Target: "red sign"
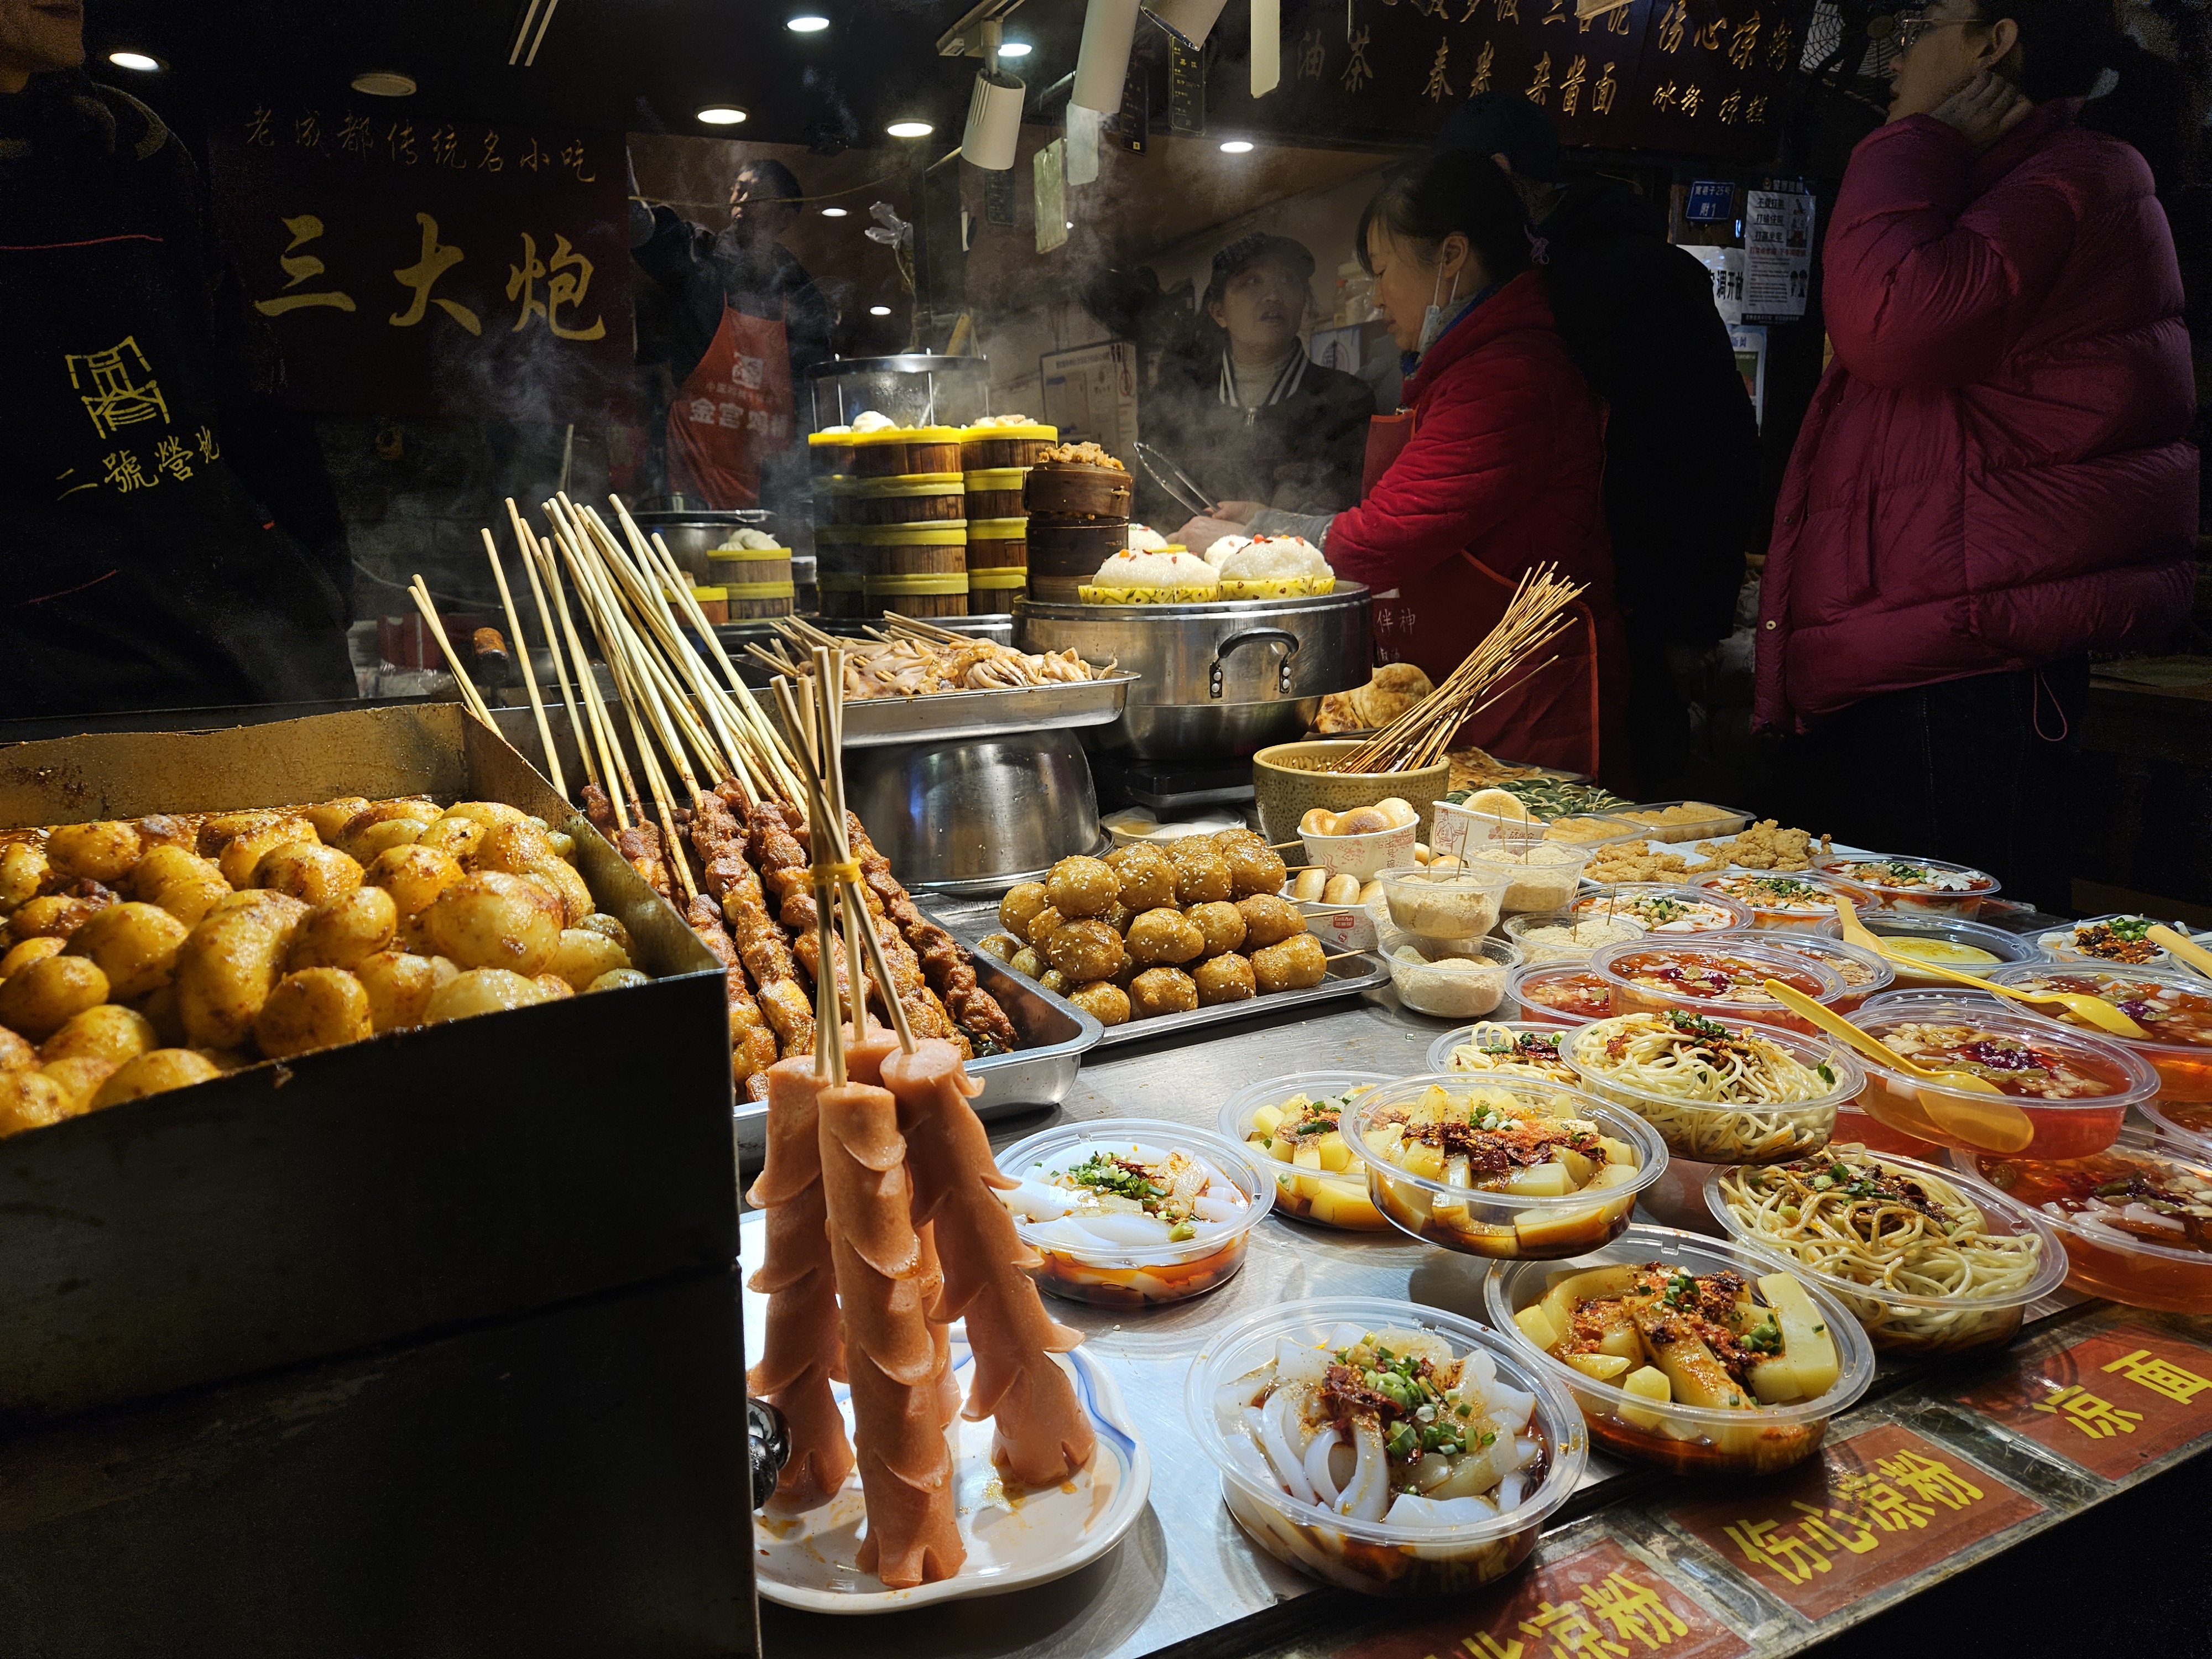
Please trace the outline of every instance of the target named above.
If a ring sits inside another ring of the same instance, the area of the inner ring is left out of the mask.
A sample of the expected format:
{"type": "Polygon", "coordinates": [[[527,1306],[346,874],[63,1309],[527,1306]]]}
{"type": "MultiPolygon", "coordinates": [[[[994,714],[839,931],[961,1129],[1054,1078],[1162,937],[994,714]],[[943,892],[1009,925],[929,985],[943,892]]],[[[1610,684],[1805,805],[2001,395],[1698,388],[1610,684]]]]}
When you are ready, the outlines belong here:
{"type": "Polygon", "coordinates": [[[607,415],[628,398],[633,356],[625,147],[620,136],[568,134],[441,123],[400,115],[256,109],[210,143],[213,191],[222,246],[284,355],[287,401],[309,410],[400,415],[486,415],[553,422],[607,415]]]}
{"type": "Polygon", "coordinates": [[[1451,1613],[1420,1626],[1372,1638],[1351,1648],[1341,1659],[1627,1659],[1627,1656],[1662,1653],[1668,1659],[1735,1659],[1749,1651],[1746,1644],[1658,1572],[1609,1540],[1535,1568],[1468,1598],[1451,1613]]]}
{"type": "Polygon", "coordinates": [[[2107,1480],[2126,1477],[2167,1453],[2212,1432],[2212,1352],[2131,1323],[2108,1328],[2043,1361],[2023,1361],[2014,1374],[1957,1395],[1961,1402],[2107,1480]]]}
{"type": "Polygon", "coordinates": [[[1902,1427],[1890,1424],[1824,1449],[1820,1457],[1778,1479],[1675,1508],[1670,1516],[1723,1558],[1735,1570],[1808,1618],[1817,1620],[1908,1577],[1964,1548],[2043,1511],[2043,1505],[2007,1482],[1902,1427]]]}

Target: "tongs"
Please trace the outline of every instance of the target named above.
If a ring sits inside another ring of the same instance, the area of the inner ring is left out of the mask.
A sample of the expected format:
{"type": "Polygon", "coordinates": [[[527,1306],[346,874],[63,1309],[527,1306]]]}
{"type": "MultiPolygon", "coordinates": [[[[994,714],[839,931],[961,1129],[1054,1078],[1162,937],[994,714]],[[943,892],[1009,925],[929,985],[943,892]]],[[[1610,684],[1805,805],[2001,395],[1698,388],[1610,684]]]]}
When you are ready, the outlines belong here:
{"type": "Polygon", "coordinates": [[[1139,439],[1133,445],[1141,465],[1159,488],[1194,517],[1210,515],[1213,503],[1199,484],[1172,459],[1139,439]],[[1172,480],[1160,472],[1163,466],[1174,476],[1172,480]]]}

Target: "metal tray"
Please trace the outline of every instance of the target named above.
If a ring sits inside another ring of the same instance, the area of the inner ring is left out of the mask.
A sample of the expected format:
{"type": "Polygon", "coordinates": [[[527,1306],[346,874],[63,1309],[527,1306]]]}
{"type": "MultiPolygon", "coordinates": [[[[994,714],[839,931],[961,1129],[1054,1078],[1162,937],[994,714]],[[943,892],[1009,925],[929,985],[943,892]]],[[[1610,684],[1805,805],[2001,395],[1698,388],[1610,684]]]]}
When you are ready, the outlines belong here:
{"type": "MultiPolygon", "coordinates": [[[[1012,970],[988,955],[970,950],[980,986],[998,999],[1025,1046],[1017,1051],[969,1061],[967,1071],[985,1085],[971,1104],[985,1119],[1017,1110],[1060,1103],[1073,1087],[1082,1055],[1101,1041],[1104,1030],[1095,1018],[1012,970]]],[[[739,1098],[733,1110],[734,1133],[741,1162],[757,1167],[764,1155],[766,1103],[739,1098]]],[[[968,946],[979,935],[953,926],[951,921],[932,915],[968,946]]]]}
{"type": "Polygon", "coordinates": [[[1120,718],[1135,673],[1118,672],[1092,682],[1005,690],[936,694],[924,696],[872,698],[845,704],[844,743],[848,749],[977,738],[1009,732],[1104,726],[1120,718]]]}

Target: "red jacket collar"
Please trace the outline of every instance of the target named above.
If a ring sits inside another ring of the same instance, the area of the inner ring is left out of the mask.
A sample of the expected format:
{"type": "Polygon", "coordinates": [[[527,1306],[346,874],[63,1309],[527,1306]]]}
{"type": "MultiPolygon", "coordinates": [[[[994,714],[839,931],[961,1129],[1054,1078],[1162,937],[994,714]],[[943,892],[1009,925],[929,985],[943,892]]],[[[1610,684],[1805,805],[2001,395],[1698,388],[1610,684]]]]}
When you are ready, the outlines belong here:
{"type": "Polygon", "coordinates": [[[1974,160],[1969,185],[1978,197],[2059,133],[2076,124],[2085,100],[2052,99],[2037,106],[2027,118],[1974,160]]]}
{"type": "Polygon", "coordinates": [[[1408,406],[1418,404],[1440,375],[1457,362],[1504,335],[1530,329],[1552,330],[1556,326],[1541,271],[1532,269],[1518,275],[1459,320],[1432,344],[1413,376],[1407,380],[1401,399],[1408,406]]]}

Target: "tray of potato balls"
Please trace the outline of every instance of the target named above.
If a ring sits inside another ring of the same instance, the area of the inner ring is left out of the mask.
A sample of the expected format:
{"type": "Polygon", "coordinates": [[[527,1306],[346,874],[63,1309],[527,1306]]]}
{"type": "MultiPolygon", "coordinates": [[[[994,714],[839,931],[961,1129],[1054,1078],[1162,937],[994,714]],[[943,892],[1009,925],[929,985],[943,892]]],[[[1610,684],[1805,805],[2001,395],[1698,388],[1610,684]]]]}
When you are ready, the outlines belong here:
{"type": "Polygon", "coordinates": [[[1310,933],[1298,907],[1280,895],[1288,872],[1283,861],[1255,830],[1239,828],[1169,842],[1131,843],[1102,858],[1079,856],[1061,860],[1041,881],[1018,883],[1001,899],[1000,927],[974,945],[1090,1014],[1106,1029],[1098,1046],[1151,1040],[1252,1014],[1257,1001],[1273,1011],[1338,999],[1389,981],[1389,969],[1364,952],[1333,953],[1310,933]]]}
{"type": "Polygon", "coordinates": [[[348,798],[296,807],[90,823],[9,833],[0,846],[0,1138],[145,1096],[189,1086],[243,1068],[400,1030],[644,982],[623,922],[599,910],[566,834],[501,802],[348,798]]]}

